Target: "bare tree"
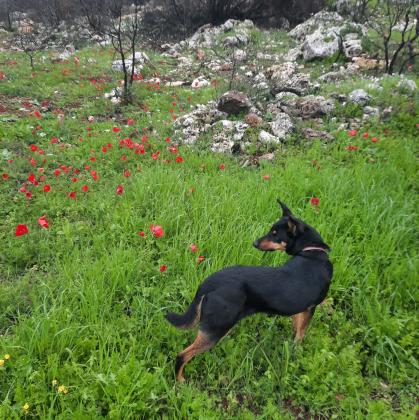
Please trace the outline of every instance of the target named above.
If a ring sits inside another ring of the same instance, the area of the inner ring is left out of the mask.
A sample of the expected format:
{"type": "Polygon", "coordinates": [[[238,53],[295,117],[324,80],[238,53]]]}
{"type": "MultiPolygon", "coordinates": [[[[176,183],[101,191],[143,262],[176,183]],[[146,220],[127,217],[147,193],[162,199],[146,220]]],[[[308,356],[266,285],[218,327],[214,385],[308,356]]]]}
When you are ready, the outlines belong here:
{"type": "MultiPolygon", "coordinates": [[[[374,45],[382,51],[384,56],[386,73],[393,74],[400,57],[408,55],[408,60],[412,61],[417,54],[414,50],[414,46],[419,36],[419,20],[414,26],[413,22],[416,15],[419,15],[419,9],[417,9],[417,0],[382,0],[377,2],[377,5],[371,13],[370,25],[379,36],[379,42],[374,45]]],[[[408,62],[404,58],[404,65],[408,62]]]]}
{"type": "Polygon", "coordinates": [[[121,60],[124,77],[124,82],[122,99],[124,104],[132,103],[133,99],[132,94],[132,87],[136,71],[135,65],[138,60],[136,54],[137,46],[139,42],[140,32],[140,6],[144,2],[140,0],[133,0],[128,14],[124,14],[124,0],[80,0],[81,6],[91,28],[95,33],[103,37],[109,38],[115,51],[121,60]]]}
{"type": "Polygon", "coordinates": [[[17,32],[14,37],[15,43],[29,58],[31,70],[34,71],[35,69],[35,58],[36,54],[46,48],[50,37],[49,33],[48,33],[39,26],[37,25],[26,29],[22,31],[17,32]]]}
{"type": "Polygon", "coordinates": [[[12,15],[15,10],[12,0],[0,0],[0,17],[3,21],[3,25],[0,25],[0,27],[4,29],[9,32],[13,32],[13,22],[12,15]]]}

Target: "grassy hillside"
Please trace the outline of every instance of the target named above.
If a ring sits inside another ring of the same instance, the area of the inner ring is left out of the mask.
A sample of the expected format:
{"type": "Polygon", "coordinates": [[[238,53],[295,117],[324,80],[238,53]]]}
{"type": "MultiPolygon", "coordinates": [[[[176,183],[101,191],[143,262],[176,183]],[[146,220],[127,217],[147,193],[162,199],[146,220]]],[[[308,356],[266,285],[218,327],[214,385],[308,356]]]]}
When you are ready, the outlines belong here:
{"type": "MultiPolygon", "coordinates": [[[[418,274],[416,231],[417,99],[395,89],[391,78],[375,100],[382,105],[393,105],[397,111],[386,124],[371,119],[353,138],[332,120],[325,123],[337,140],[326,145],[321,143],[281,145],[274,162],[243,168],[238,160],[200,148],[177,147],[172,128],[174,118],[188,111],[193,104],[205,103],[219,94],[213,89],[168,88],[136,82],[135,93],[141,104],[119,110],[102,96],[116,85],[115,76],[109,72],[111,57],[108,51],[82,50],[78,63],[51,64],[50,60],[38,61],[36,74],[31,75],[24,55],[0,53],[0,166],[0,221],[0,418],[114,418],[250,419],[257,415],[265,419],[302,418],[415,418],[417,387],[417,346],[416,289],[418,274]],[[289,319],[259,315],[242,321],[214,350],[196,358],[186,367],[187,384],[174,383],[174,356],[194,339],[194,331],[177,331],[164,320],[166,310],[182,311],[189,304],[200,281],[220,268],[236,264],[281,265],[288,257],[281,254],[263,254],[250,246],[280,215],[275,199],[280,198],[300,217],[317,228],[331,247],[335,273],[328,300],[317,310],[303,345],[294,346],[289,319]],[[165,236],[155,239],[149,230],[152,224],[162,226],[165,236]],[[29,233],[15,237],[18,224],[26,224],[29,233]],[[37,220],[44,215],[49,227],[45,229],[37,220]],[[320,198],[318,206],[311,205],[311,197],[320,198]],[[198,246],[197,253],[190,252],[191,243],[198,246]]],[[[345,92],[367,84],[359,78],[338,86],[325,85],[322,93],[345,92]]],[[[170,61],[153,56],[156,71],[163,75],[170,61]]],[[[347,108],[338,112],[357,112],[347,108]]]]}

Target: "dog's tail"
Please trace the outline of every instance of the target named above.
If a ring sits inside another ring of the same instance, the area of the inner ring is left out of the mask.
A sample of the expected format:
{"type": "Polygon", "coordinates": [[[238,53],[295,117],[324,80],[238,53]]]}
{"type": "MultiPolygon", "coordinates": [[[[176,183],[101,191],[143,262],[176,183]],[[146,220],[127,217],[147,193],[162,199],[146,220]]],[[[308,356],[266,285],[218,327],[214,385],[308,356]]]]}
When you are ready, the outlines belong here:
{"type": "Polygon", "coordinates": [[[184,314],[179,314],[171,312],[166,314],[166,319],[175,327],[181,329],[186,329],[195,327],[200,321],[201,314],[201,310],[202,302],[205,296],[205,295],[198,296],[197,294],[192,302],[184,314]]]}

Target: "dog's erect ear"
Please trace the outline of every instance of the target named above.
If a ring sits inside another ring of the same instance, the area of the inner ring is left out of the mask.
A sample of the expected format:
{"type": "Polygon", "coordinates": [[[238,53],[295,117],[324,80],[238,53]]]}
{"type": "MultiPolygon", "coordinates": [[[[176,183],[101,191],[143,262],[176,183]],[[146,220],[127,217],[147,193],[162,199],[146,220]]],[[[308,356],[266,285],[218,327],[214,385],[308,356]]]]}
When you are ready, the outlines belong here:
{"type": "Polygon", "coordinates": [[[277,200],[279,205],[282,210],[283,214],[283,217],[287,216],[291,216],[292,214],[291,210],[282,202],[279,199],[277,200]]]}
{"type": "Polygon", "coordinates": [[[294,235],[295,236],[296,236],[304,231],[304,227],[302,223],[302,222],[297,219],[292,215],[289,215],[288,224],[288,231],[294,235]]]}

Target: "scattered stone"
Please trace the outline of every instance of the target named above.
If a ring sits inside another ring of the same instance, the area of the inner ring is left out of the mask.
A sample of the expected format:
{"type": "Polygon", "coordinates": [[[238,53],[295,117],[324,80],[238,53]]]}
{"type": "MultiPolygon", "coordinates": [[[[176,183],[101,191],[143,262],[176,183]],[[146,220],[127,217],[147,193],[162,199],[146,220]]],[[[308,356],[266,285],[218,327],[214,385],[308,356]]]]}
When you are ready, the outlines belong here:
{"type": "Polygon", "coordinates": [[[259,127],[263,122],[262,118],[257,115],[253,113],[250,113],[246,115],[245,119],[245,123],[254,128],[259,127]]]}
{"type": "Polygon", "coordinates": [[[291,115],[300,117],[304,119],[315,118],[321,117],[329,114],[333,111],[335,107],[333,99],[326,99],[322,96],[309,95],[301,98],[288,98],[284,100],[285,106],[280,106],[286,113],[291,115]]]}
{"type": "Polygon", "coordinates": [[[191,85],[192,88],[194,89],[198,89],[204,87],[210,86],[210,82],[203,76],[200,76],[194,80],[193,81],[191,85]]]}
{"type": "Polygon", "coordinates": [[[363,106],[367,105],[371,100],[372,99],[371,97],[365,90],[361,89],[356,89],[349,94],[349,100],[354,103],[363,106]]]}
{"type": "MultiPolygon", "coordinates": [[[[145,53],[141,52],[137,52],[135,53],[134,64],[134,74],[138,74],[138,73],[143,67],[145,63],[149,61],[148,57],[145,53]]],[[[123,72],[123,60],[115,60],[112,64],[112,70],[118,72],[123,72]]],[[[125,60],[125,66],[128,72],[132,71],[133,60],[129,58],[128,58],[126,59],[125,60]]]]}
{"type": "Polygon", "coordinates": [[[244,50],[238,49],[236,50],[235,50],[233,54],[233,58],[237,61],[245,61],[247,58],[247,54],[244,50]]]}
{"type": "Polygon", "coordinates": [[[319,139],[324,141],[329,142],[334,140],[334,137],[329,133],[325,131],[321,131],[312,129],[313,128],[302,128],[300,131],[304,138],[308,140],[315,140],[319,139]]]}
{"type": "Polygon", "coordinates": [[[286,62],[279,65],[275,65],[267,69],[265,73],[271,80],[273,86],[272,90],[274,94],[281,92],[292,92],[302,96],[310,87],[310,80],[309,75],[305,74],[299,72],[298,66],[296,63],[286,62]]]}
{"type": "Polygon", "coordinates": [[[402,79],[401,79],[397,85],[397,87],[401,90],[413,92],[417,89],[416,82],[413,80],[404,78],[402,79]]]}
{"type": "Polygon", "coordinates": [[[224,112],[228,114],[238,114],[244,112],[248,112],[251,106],[250,100],[248,98],[244,93],[235,91],[229,91],[221,96],[218,102],[218,110],[224,112]]]}
{"type": "Polygon", "coordinates": [[[275,119],[270,125],[272,132],[275,136],[282,140],[286,138],[290,134],[295,131],[295,127],[290,117],[285,113],[280,112],[276,114],[275,119]]]}
{"type": "Polygon", "coordinates": [[[273,161],[275,158],[275,154],[273,153],[267,153],[259,157],[259,160],[273,161]]]}
{"type": "Polygon", "coordinates": [[[338,30],[334,28],[325,30],[320,29],[316,30],[313,34],[307,35],[302,47],[303,53],[303,58],[306,60],[311,60],[315,58],[324,58],[329,57],[333,55],[339,51],[339,39],[337,34],[338,30]]]}
{"type": "Polygon", "coordinates": [[[356,64],[360,70],[371,70],[382,69],[386,66],[384,60],[380,60],[363,57],[352,57],[352,62],[356,64]]]}
{"type": "Polygon", "coordinates": [[[280,143],[280,139],[269,133],[263,130],[259,133],[258,140],[262,143],[280,143]]]}

